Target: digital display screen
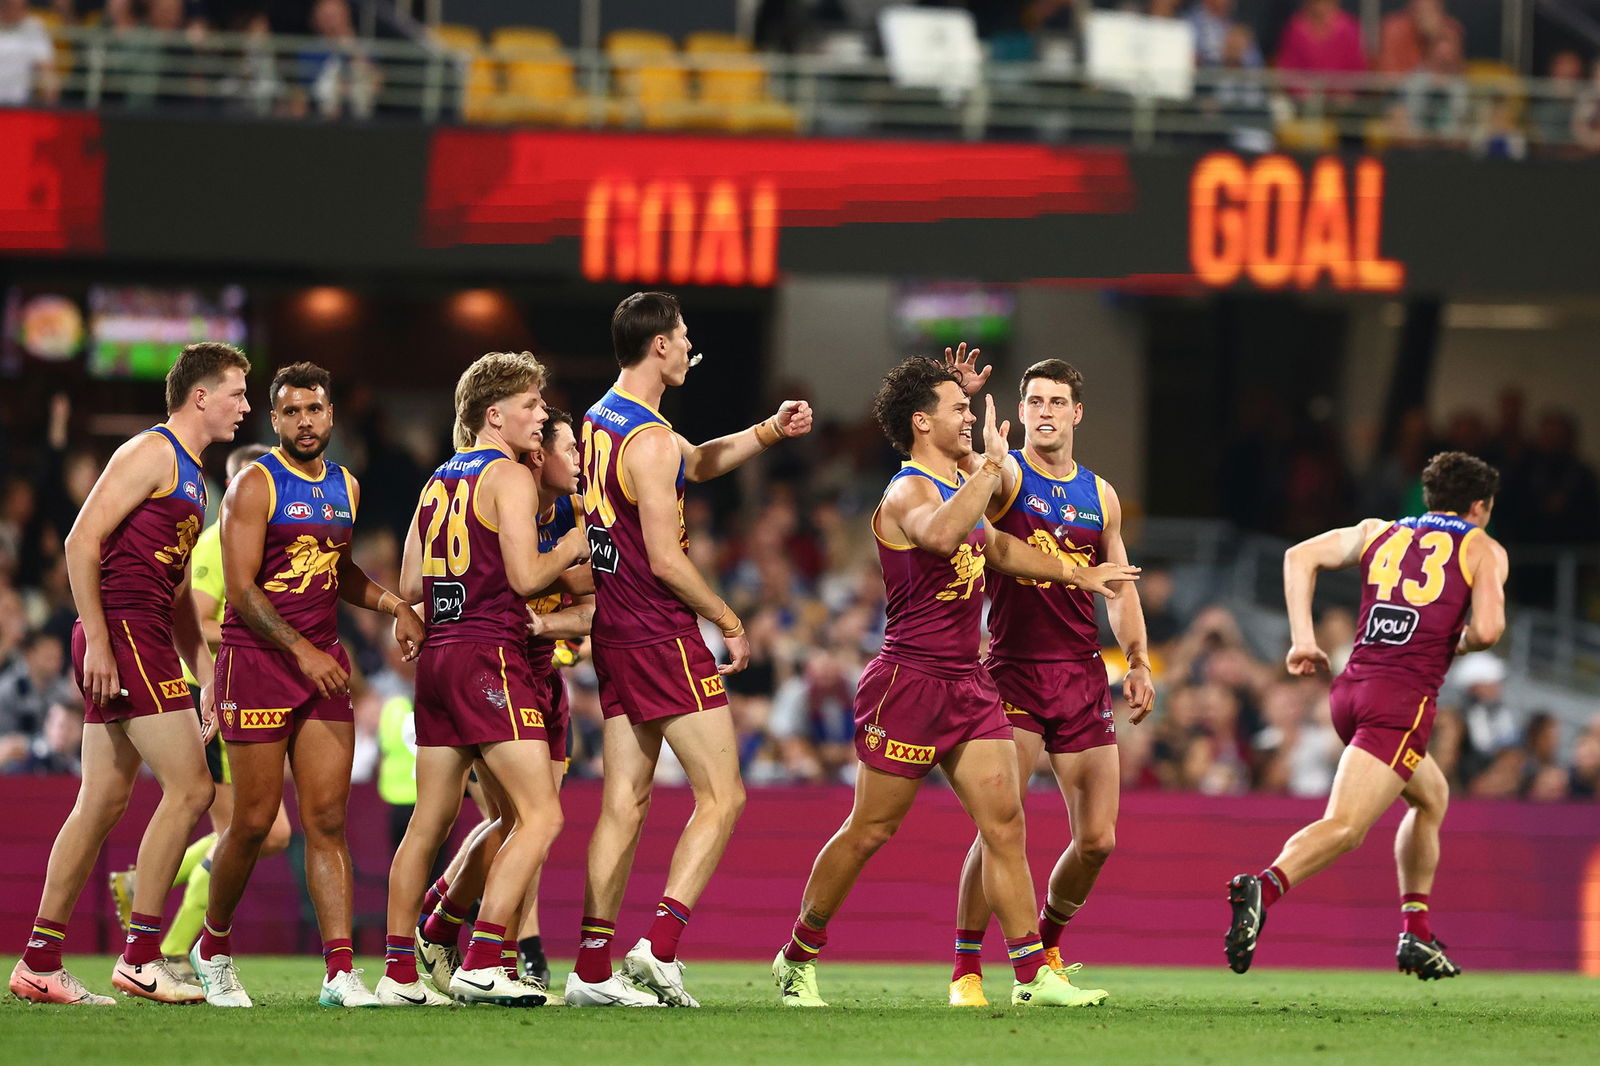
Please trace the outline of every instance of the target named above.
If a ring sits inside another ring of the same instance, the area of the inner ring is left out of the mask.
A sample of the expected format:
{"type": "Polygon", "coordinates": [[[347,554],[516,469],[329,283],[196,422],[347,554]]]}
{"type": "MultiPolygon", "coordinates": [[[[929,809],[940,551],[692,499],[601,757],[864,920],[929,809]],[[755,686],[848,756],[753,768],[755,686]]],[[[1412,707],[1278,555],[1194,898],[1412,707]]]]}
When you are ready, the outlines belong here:
{"type": "Polygon", "coordinates": [[[246,298],[243,286],[201,287],[94,286],[89,289],[89,338],[87,369],[90,376],[106,379],[162,380],[186,345],[202,341],[216,341],[244,347],[249,329],[244,314],[246,298]]]}

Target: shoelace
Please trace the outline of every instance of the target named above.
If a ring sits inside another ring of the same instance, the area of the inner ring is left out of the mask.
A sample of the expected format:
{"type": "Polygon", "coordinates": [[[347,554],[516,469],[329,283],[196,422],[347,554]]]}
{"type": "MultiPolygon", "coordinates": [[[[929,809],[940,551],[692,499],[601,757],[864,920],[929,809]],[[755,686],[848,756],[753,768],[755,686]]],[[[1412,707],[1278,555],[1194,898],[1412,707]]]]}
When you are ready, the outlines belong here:
{"type": "Polygon", "coordinates": [[[542,993],[548,992],[548,987],[546,983],[542,978],[532,975],[525,975],[517,979],[519,983],[542,993]]]}
{"type": "Polygon", "coordinates": [[[224,995],[244,992],[235,964],[230,961],[221,966],[217,975],[218,993],[224,995]]]}
{"type": "Polygon", "coordinates": [[[1079,972],[1083,969],[1084,964],[1080,963],[1067,964],[1061,969],[1057,971],[1058,975],[1064,977],[1069,977],[1079,972]]]}
{"type": "Polygon", "coordinates": [[[91,994],[78,978],[69,971],[62,969],[59,979],[64,990],[73,995],[75,999],[88,998],[91,994]]]}

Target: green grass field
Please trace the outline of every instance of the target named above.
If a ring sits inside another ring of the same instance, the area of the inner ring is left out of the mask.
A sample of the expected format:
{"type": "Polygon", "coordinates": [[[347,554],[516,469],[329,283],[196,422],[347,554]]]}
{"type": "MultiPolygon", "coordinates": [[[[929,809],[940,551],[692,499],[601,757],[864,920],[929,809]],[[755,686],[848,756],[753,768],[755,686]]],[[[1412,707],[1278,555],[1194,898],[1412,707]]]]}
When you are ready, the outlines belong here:
{"type": "MultiPolygon", "coordinates": [[[[0,1007],[0,1045],[7,1063],[214,1063],[220,1066],[290,1063],[468,1066],[481,1062],[693,1064],[752,1063],[1001,1063],[1005,1061],[1160,1063],[1470,1064],[1501,1066],[1596,1061],[1600,1039],[1600,983],[1575,975],[1471,974],[1449,982],[1425,984],[1393,972],[1261,971],[1240,977],[1223,970],[1092,968],[1077,983],[1112,990],[1103,1007],[1077,1010],[997,1007],[956,1011],[942,1005],[949,972],[944,967],[822,964],[822,990],[835,1009],[803,1012],[780,1008],[764,962],[691,964],[688,986],[707,1006],[700,1010],[576,1011],[557,1006],[522,1011],[484,1007],[407,1011],[337,1011],[315,1005],[321,966],[312,959],[249,958],[241,972],[258,1007],[249,1011],[163,1007],[129,1000],[109,1009],[35,1007],[7,998],[0,1007]]],[[[97,991],[109,991],[110,958],[76,957],[68,964],[97,991]]],[[[1010,976],[991,967],[990,998],[1005,1001],[1010,976]]],[[[380,974],[381,961],[365,960],[369,980],[380,974]]]]}

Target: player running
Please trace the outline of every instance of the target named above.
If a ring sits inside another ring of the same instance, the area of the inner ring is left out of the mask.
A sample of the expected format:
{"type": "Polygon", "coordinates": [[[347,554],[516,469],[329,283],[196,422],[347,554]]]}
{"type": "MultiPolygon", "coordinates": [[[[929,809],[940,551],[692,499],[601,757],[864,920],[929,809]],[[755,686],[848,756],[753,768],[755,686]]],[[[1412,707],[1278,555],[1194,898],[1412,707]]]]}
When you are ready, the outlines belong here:
{"type": "Polygon", "coordinates": [[[279,445],[244,470],[229,486],[220,520],[227,603],[216,667],[217,700],[235,791],[234,811],[214,855],[204,931],[189,955],[209,1003],[223,1007],[253,1006],[239,979],[230,942],[232,918],[282,803],[285,753],[293,773],[301,822],[306,838],[306,880],[323,939],[326,974],[318,999],[323,1006],[366,1007],[378,1004],[352,967],[352,871],[345,829],[354,743],[353,711],[348,691],[349,661],[337,638],[338,601],[395,616],[395,636],[409,658],[424,640],[421,622],[399,596],[372,581],[351,558],[350,547],[361,488],[349,471],[323,457],[333,430],[329,372],[309,362],[280,368],[270,385],[271,420],[279,445]]]}
{"type": "MultiPolygon", "coordinates": [[[[1048,966],[1065,980],[1082,967],[1064,963],[1059,946],[1064,929],[1085,902],[1114,845],[1120,781],[1111,695],[1100,651],[1093,594],[1055,582],[1003,577],[988,584],[990,643],[984,665],[997,688],[1015,739],[1022,801],[1041,752],[1046,752],[1069,814],[1071,840],[1050,874],[1038,923],[1048,966]]],[[[1024,447],[1009,452],[984,513],[994,527],[1046,553],[1089,567],[1100,561],[1128,563],[1121,532],[1121,505],[1113,486],[1073,460],[1074,431],[1083,418],[1083,378],[1076,368],[1057,358],[1030,365],[1021,379],[1018,415],[1025,432],[1024,447]]],[[[983,892],[981,839],[974,842],[961,873],[950,1002],[951,1006],[987,1006],[982,987],[981,943],[993,910],[983,892]]],[[[1129,667],[1123,683],[1133,723],[1141,722],[1155,704],[1138,586],[1129,585],[1107,603],[1107,613],[1129,667]]],[[[977,349],[967,352],[964,344],[946,358],[961,374],[967,393],[976,394],[991,370],[976,372],[977,349]]],[[[1093,1005],[1107,997],[1102,989],[1075,989],[1082,1005],[1093,1005]]],[[[982,459],[974,453],[962,465],[975,475],[982,459]]]]}
{"type": "Polygon", "coordinates": [[[86,703],[81,784],[77,799],[51,850],[38,916],[9,984],[12,994],[32,1002],[108,1006],[117,1001],[91,992],[61,964],[68,921],[107,836],[122,817],[143,764],[149,764],[163,792],[140,843],[137,884],[125,949],[113,969],[112,985],[126,994],[163,1002],[199,1002],[202,989],[178,979],[160,954],[161,909],[190,835],[214,797],[203,754],[203,741],[214,731],[211,685],[202,687],[198,722],[189,687],[181,677],[180,656],[198,678],[211,678],[212,665],[189,584],[188,557],[202,525],[207,492],[199,455],[210,443],[231,440],[249,407],[245,394],[249,362],[242,352],[226,344],[203,343],[186,346],[166,377],[167,421],[124,442],[95,484],[64,543],[68,573],[79,617],[71,639],[74,671],[86,703]]]}
{"type": "Polygon", "coordinates": [[[1359,566],[1363,585],[1358,638],[1345,670],[1332,682],[1330,701],[1335,729],[1346,745],[1323,818],[1294,834],[1271,865],[1257,875],[1240,873],[1228,885],[1233,919],[1225,939],[1229,967],[1241,974],[1249,969],[1268,910],[1290,889],[1359,846],[1376,820],[1400,796],[1410,807],[1397,832],[1395,845],[1403,926],[1397,950],[1398,969],[1427,981],[1461,974],[1431,930],[1429,899],[1439,857],[1439,833],[1448,802],[1448,781],[1426,749],[1436,713],[1436,694],[1453,656],[1487,648],[1497,642],[1505,627],[1504,585],[1510,567],[1505,549],[1486,533],[1499,483],[1499,473],[1481,460],[1460,451],[1436,454],[1422,472],[1424,515],[1391,521],[1372,519],[1320,535],[1289,548],[1284,563],[1285,594],[1293,641],[1286,664],[1291,674],[1308,676],[1329,668],[1328,656],[1315,641],[1312,604],[1317,572],[1359,566]]]}
{"type": "Polygon", "coordinates": [[[495,803],[512,824],[490,866],[468,952],[447,987],[459,1001],[524,1007],[544,1004],[544,990],[509,975],[500,962],[508,930],[563,823],[547,744],[550,689],[537,687],[526,654],[526,597],[542,591],[587,554],[581,531],[572,529],[547,553],[539,553],[533,521],[538,496],[533,473],[516,458],[536,448],[547,414],[541,395],[546,370],[529,354],[489,353],[470,365],[456,384],[456,415],[474,442],[435,470],[424,489],[405,545],[401,593],[426,605],[429,629],[416,677],[417,804],[391,868],[385,975],[376,992],[386,1006],[426,1005],[445,1001],[417,977],[414,930],[428,878],[428,867],[457,817],[468,770],[481,757],[501,792],[495,803]]]}
{"type": "Polygon", "coordinates": [[[683,517],[684,481],[705,481],[731,471],[778,441],[810,431],[812,413],[806,401],[786,400],[775,415],[745,430],[695,446],[674,430],[657,409],[666,388],[682,385],[693,361],[678,299],[667,293],[643,292],[624,298],[612,315],[612,339],[621,372],[614,387],[586,413],[582,426],[584,506],[597,599],[591,643],[603,714],[604,787],[601,811],[590,844],[580,951],[564,993],[568,1006],[699,1006],[684,987],[677,946],[694,906],[718,864],[745,800],[723,676],[745,669],[750,651],[744,625],[689,560],[683,517]],[[611,942],[652,790],[661,743],[667,743],[682,764],[694,793],[695,808],[677,843],[654,922],[623,960],[624,981],[612,972],[611,942]],[[722,629],[731,662],[720,667],[699,636],[697,615],[722,629]]]}
{"type": "Polygon", "coordinates": [[[1041,552],[988,524],[982,513],[1002,480],[1009,423],[997,424],[992,397],[986,400],[983,459],[973,477],[963,477],[959,464],[972,452],[973,413],[958,371],[930,359],[909,358],[888,373],[874,400],[874,414],[894,447],[910,459],[891,480],[872,522],[884,575],[888,623],[881,653],[864,669],[855,698],[856,750],[861,762],[851,814],[815,860],[790,941],[774,960],[773,972],[785,1006],[822,1007],[815,971],[829,920],[836,914],[867,861],[892,836],[914,801],[922,780],[936,765],[942,768],[981,834],[983,891],[997,912],[1015,974],[1011,1002],[1020,1005],[1077,1005],[1082,994],[1049,967],[1034,920],[1013,732],[990,676],[978,663],[978,650],[986,564],[1013,576],[1057,582],[1115,598],[1113,584],[1135,580],[1139,570],[1121,563],[1081,566],[1076,559],[1041,552]]]}

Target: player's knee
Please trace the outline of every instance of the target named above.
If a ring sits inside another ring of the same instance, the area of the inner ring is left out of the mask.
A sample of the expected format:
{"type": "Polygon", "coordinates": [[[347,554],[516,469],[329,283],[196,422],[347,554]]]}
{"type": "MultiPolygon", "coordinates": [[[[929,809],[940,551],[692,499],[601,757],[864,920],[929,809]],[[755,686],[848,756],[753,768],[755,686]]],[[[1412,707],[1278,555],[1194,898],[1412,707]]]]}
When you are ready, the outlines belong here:
{"type": "Polygon", "coordinates": [[[163,800],[178,805],[185,815],[191,816],[196,823],[209,809],[215,797],[215,785],[206,774],[198,774],[193,779],[180,782],[175,782],[163,788],[163,800]]]}
{"type": "Polygon", "coordinates": [[[314,838],[329,839],[342,839],[345,833],[346,821],[346,805],[342,802],[337,804],[317,805],[300,810],[302,827],[309,840],[314,838]]]}
{"type": "Polygon", "coordinates": [[[651,796],[649,791],[637,792],[607,796],[604,802],[604,815],[611,820],[628,830],[637,833],[642,826],[648,814],[651,804],[651,796]]]}
{"type": "Polygon", "coordinates": [[[262,858],[281,853],[287,849],[291,836],[291,831],[287,819],[275,818],[261,844],[262,858]]]}
{"type": "Polygon", "coordinates": [[[1340,854],[1347,853],[1360,847],[1364,841],[1366,833],[1366,828],[1345,822],[1335,821],[1333,825],[1332,841],[1340,854]]]}
{"type": "Polygon", "coordinates": [[[1079,855],[1087,865],[1097,868],[1104,865],[1115,849],[1116,843],[1114,829],[1090,834],[1077,841],[1079,855]]]}
{"type": "Polygon", "coordinates": [[[852,824],[846,838],[849,845],[862,862],[871,857],[891,839],[895,833],[897,826],[883,823],[867,823],[859,825],[852,824]]]}

